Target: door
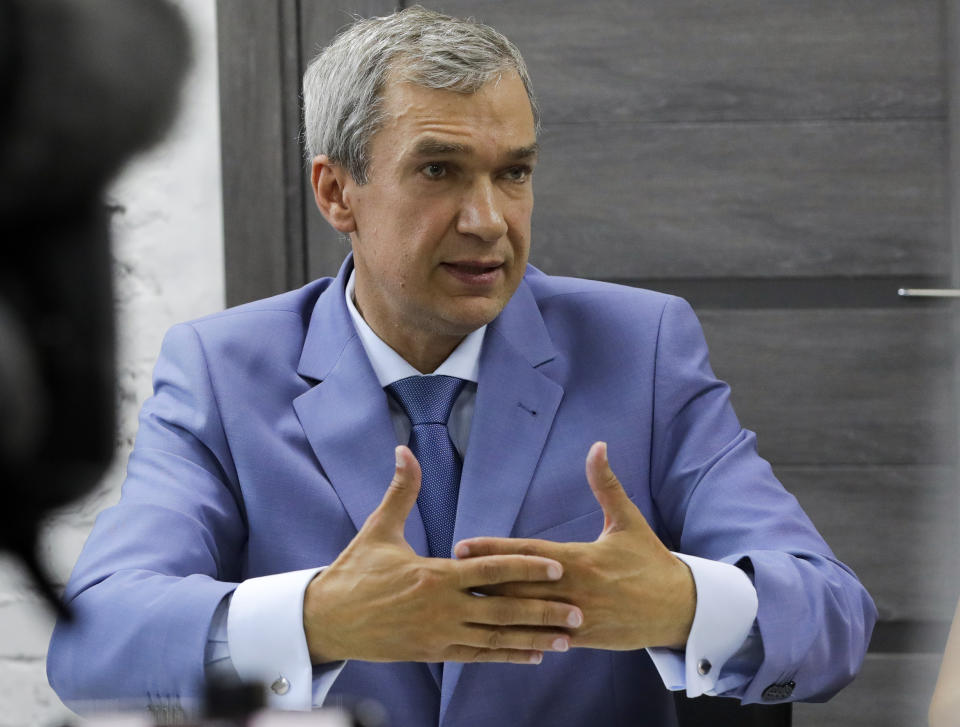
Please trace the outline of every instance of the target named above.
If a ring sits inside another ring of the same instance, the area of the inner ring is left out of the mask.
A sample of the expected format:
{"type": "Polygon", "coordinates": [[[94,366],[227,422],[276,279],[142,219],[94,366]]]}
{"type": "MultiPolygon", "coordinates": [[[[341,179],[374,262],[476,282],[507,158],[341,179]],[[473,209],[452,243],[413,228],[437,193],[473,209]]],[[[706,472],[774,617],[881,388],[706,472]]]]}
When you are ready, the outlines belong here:
{"type": "MultiPolygon", "coordinates": [[[[863,672],[854,684],[826,705],[796,705],[794,725],[922,725],[957,592],[958,512],[952,304],[940,299],[897,296],[898,288],[951,288],[950,203],[948,152],[951,145],[948,62],[956,33],[941,0],[807,0],[800,2],[666,0],[577,2],[573,0],[424,0],[423,5],[487,22],[507,34],[524,52],[543,113],[542,156],[537,172],[532,262],[549,273],[596,278],[676,293],[689,299],[702,320],[717,374],[731,383],[736,411],[787,488],[797,496],[837,554],[856,571],[877,601],[881,616],[863,672]]],[[[389,13],[396,3],[289,0],[255,3],[220,0],[220,23],[228,298],[233,304],[335,273],[348,248],[313,210],[298,140],[297,87],[305,62],[355,14],[389,13]]]]}

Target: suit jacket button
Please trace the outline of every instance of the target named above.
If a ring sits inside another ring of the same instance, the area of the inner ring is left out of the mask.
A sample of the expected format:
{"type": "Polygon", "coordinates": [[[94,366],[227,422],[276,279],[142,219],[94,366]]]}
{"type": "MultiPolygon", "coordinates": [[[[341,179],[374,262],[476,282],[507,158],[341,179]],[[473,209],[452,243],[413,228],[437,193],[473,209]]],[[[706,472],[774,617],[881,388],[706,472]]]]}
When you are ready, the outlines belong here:
{"type": "Polygon", "coordinates": [[[290,688],[290,683],[285,677],[281,676],[271,684],[270,689],[276,694],[281,696],[286,694],[290,688]]]}
{"type": "Polygon", "coordinates": [[[711,662],[707,659],[703,658],[698,661],[697,667],[697,671],[700,676],[705,676],[709,674],[712,668],[711,662]]]}

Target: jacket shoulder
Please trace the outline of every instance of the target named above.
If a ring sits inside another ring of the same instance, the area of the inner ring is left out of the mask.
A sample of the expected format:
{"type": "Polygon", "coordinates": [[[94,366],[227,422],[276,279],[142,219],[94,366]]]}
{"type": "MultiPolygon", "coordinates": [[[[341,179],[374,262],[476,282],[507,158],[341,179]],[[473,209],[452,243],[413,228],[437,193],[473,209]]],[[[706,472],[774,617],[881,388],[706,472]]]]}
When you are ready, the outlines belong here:
{"type": "Polygon", "coordinates": [[[548,275],[529,265],[524,279],[542,312],[576,311],[582,316],[594,313],[606,317],[623,318],[634,325],[639,318],[659,320],[663,311],[670,302],[683,308],[690,308],[686,301],[675,296],[651,290],[595,280],[548,275]]]}
{"type": "Polygon", "coordinates": [[[332,281],[329,277],[313,281],[298,289],[247,303],[176,325],[167,332],[163,349],[168,354],[182,350],[183,345],[192,346],[191,341],[199,342],[209,360],[241,362],[268,357],[294,362],[299,357],[315,307],[320,296],[332,281]]]}
{"type": "Polygon", "coordinates": [[[241,325],[245,318],[248,322],[256,318],[284,317],[291,314],[308,320],[319,297],[330,285],[332,278],[320,278],[309,283],[300,288],[265,298],[242,304],[185,322],[185,324],[204,330],[222,326],[241,325]]]}
{"type": "Polygon", "coordinates": [[[321,277],[300,288],[270,297],[249,302],[185,322],[179,325],[190,327],[204,340],[211,340],[223,337],[231,337],[241,332],[246,340],[255,340],[259,332],[271,337],[282,331],[305,331],[320,295],[329,287],[333,279],[321,277]]]}

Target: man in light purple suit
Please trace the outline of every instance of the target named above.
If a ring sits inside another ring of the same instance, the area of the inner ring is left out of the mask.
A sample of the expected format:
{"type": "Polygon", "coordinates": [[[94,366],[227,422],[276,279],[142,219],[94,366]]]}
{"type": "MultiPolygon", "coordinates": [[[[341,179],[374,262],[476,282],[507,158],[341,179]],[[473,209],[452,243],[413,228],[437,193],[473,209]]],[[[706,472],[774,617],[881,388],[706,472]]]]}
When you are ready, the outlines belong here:
{"type": "Polygon", "coordinates": [[[675,724],[670,688],[760,702],[828,698],[858,671],[877,612],[851,570],[838,562],[792,496],[783,490],[730,409],[727,386],[713,376],[699,324],[685,301],[648,291],[545,275],[528,265],[538,115],[524,61],[510,41],[489,27],[414,8],[354,23],[314,60],[304,78],[307,135],[316,203],[327,221],[350,240],[352,250],[337,277],[173,328],[165,340],[120,503],[100,516],[66,590],[76,620],[57,625],[48,662],[51,683],[68,703],[117,697],[145,703],[193,698],[210,675],[265,681],[277,708],[307,709],[348,696],[377,698],[400,725],[675,724]],[[410,402],[399,392],[433,383],[417,377],[447,377],[457,385],[427,440],[410,402]]]}

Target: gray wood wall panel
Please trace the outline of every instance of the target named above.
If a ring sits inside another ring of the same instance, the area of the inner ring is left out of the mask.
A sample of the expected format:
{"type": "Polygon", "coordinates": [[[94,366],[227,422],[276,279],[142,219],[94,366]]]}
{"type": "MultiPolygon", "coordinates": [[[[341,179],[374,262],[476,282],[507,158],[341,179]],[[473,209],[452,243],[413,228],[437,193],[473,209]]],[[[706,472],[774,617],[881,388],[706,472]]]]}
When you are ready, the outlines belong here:
{"type": "Polygon", "coordinates": [[[300,42],[306,63],[333,39],[339,30],[350,24],[354,17],[369,17],[389,14],[402,6],[401,0],[324,0],[320,2],[313,0],[303,0],[299,3],[300,23],[300,42]]]}
{"type": "Polygon", "coordinates": [[[420,3],[458,16],[474,16],[506,33],[524,52],[547,123],[576,122],[775,119],[902,118],[942,117],[945,113],[941,24],[940,0],[809,0],[781,3],[756,0],[717,3],[709,0],[596,0],[586,3],[529,0],[505,3],[497,0],[433,0],[420,3]]]}
{"type": "Polygon", "coordinates": [[[303,254],[302,211],[302,187],[289,168],[298,164],[296,81],[291,72],[296,73],[296,46],[285,42],[295,27],[295,0],[282,0],[276,3],[245,3],[240,0],[221,0],[218,4],[218,42],[221,48],[230,48],[230,53],[221,53],[219,77],[221,102],[224,232],[228,253],[225,257],[227,302],[231,305],[255,298],[267,296],[302,283],[303,254]]]}
{"type": "Polygon", "coordinates": [[[759,452],[775,464],[820,465],[869,464],[954,464],[955,440],[950,323],[950,308],[907,309],[711,310],[700,313],[715,373],[732,385],[732,400],[742,424],[758,433],[759,452]]]}
{"type": "MultiPolygon", "coordinates": [[[[300,32],[299,43],[303,51],[303,71],[314,56],[334,38],[337,32],[350,22],[353,16],[367,17],[387,15],[402,5],[395,0],[332,0],[321,2],[300,2],[300,32]]],[[[304,274],[305,280],[336,274],[343,259],[349,251],[349,241],[331,228],[316,208],[309,185],[309,173],[304,165],[303,184],[306,189],[307,207],[305,222],[306,238],[308,242],[304,274]]]]}
{"type": "Polygon", "coordinates": [[[853,683],[842,691],[827,704],[795,704],[793,711],[793,727],[922,727],[927,724],[926,715],[940,663],[940,656],[929,654],[903,655],[881,655],[869,654],[863,669],[853,683]]]}
{"type": "Polygon", "coordinates": [[[882,621],[950,621],[955,609],[958,593],[956,554],[960,551],[956,513],[960,505],[953,468],[932,466],[887,467],[793,467],[775,466],[775,472],[788,490],[794,494],[838,557],[855,571],[875,600],[882,621]]]}
{"type": "Polygon", "coordinates": [[[951,266],[947,245],[943,165],[946,154],[945,124],[941,121],[853,123],[839,122],[780,124],[666,124],[546,125],[541,135],[542,155],[536,174],[532,261],[547,272],[597,278],[746,277],[944,274],[951,266]]]}
{"type": "MultiPolygon", "coordinates": [[[[595,3],[585,6],[541,0],[526,3],[454,2],[426,3],[461,15],[474,14],[508,33],[523,49],[544,107],[543,160],[537,174],[533,261],[549,272],[604,278],[940,274],[951,265],[944,248],[944,197],[942,168],[945,157],[943,81],[938,2],[874,2],[865,15],[862,2],[785,4],[772,11],[767,3],[751,0],[718,7],[703,2],[595,3]],[[789,119],[782,124],[645,124],[648,119],[789,119]],[[718,92],[737,107],[737,113],[717,113],[710,101],[718,92]],[[849,119],[928,119],[917,123],[857,124],[849,119]],[[626,111],[611,113],[610,100],[631,105],[626,111]],[[813,117],[838,119],[827,123],[796,123],[813,117]],[[650,117],[650,109],[668,110],[650,117]]],[[[387,13],[392,3],[304,3],[301,8],[301,44],[310,54],[348,20],[347,7],[362,15],[387,13]]],[[[308,278],[335,272],[347,248],[309,204],[306,218],[308,278]]]]}

